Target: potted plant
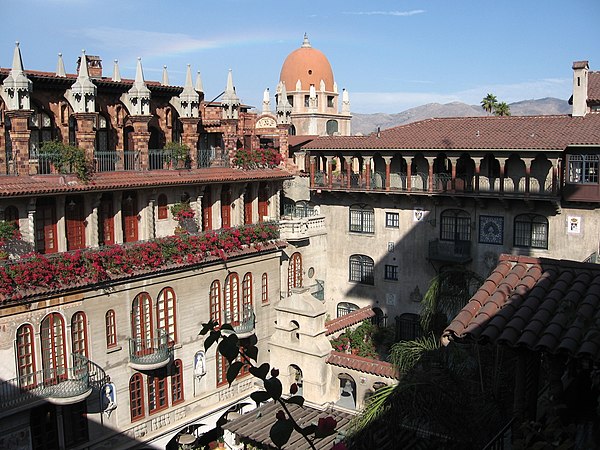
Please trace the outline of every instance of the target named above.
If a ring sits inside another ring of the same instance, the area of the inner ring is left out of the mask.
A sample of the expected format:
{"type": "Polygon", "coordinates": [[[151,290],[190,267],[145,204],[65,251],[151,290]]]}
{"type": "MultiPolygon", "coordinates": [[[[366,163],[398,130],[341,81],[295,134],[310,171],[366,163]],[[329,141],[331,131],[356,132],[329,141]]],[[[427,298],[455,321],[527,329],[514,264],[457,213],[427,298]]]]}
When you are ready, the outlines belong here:
{"type": "Polygon", "coordinates": [[[170,142],[165,145],[163,151],[165,156],[165,160],[170,166],[170,167],[179,169],[188,167],[190,162],[190,151],[189,147],[183,144],[176,142],[170,142]]]}
{"type": "Polygon", "coordinates": [[[84,150],[79,147],[65,144],[59,141],[44,141],[40,149],[39,155],[47,160],[58,172],[63,174],[74,173],[81,180],[85,182],[89,181],[92,171],[91,165],[87,159],[84,150]]]}

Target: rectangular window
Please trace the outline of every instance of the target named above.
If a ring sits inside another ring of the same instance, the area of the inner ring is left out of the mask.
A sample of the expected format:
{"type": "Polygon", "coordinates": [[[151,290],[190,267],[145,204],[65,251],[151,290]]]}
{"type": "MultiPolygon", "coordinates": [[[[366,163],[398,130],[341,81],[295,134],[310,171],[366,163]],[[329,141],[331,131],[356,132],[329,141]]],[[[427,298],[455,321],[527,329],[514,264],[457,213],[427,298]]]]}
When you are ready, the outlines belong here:
{"type": "Polygon", "coordinates": [[[268,303],[269,299],[268,298],[268,278],[267,273],[263,273],[262,276],[262,282],[261,297],[262,303],[268,303]]]}
{"type": "Polygon", "coordinates": [[[327,96],[327,105],[329,108],[333,108],[334,106],[334,96],[327,96]]]}
{"type": "Polygon", "coordinates": [[[398,266],[394,265],[385,265],[385,278],[386,280],[390,280],[397,281],[398,279],[398,266]]]}
{"type": "Polygon", "coordinates": [[[161,378],[152,376],[148,376],[148,398],[149,412],[152,413],[162,410],[168,407],[167,392],[167,383],[166,378],[162,377],[161,378]]]}
{"type": "Polygon", "coordinates": [[[599,180],[599,155],[568,155],[568,177],[569,183],[590,184],[598,184],[599,180]]]}
{"type": "Polygon", "coordinates": [[[386,212],[386,227],[391,228],[399,228],[399,213],[391,212],[386,212]]]}
{"type": "Polygon", "coordinates": [[[111,348],[116,346],[117,344],[116,323],[115,314],[114,310],[109,310],[106,314],[106,340],[107,348],[111,348]]]}
{"type": "Polygon", "coordinates": [[[374,214],[373,210],[365,209],[350,209],[350,223],[349,228],[351,232],[374,234],[374,214]]]}

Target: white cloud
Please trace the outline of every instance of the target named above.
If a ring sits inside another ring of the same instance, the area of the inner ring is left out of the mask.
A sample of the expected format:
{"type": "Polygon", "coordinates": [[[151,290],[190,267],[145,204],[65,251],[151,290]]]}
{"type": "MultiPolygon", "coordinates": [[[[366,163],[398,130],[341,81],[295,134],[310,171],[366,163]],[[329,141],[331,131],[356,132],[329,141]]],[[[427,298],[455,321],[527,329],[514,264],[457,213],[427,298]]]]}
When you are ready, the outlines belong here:
{"type": "Polygon", "coordinates": [[[427,12],[424,10],[413,10],[411,11],[369,11],[349,12],[345,12],[342,14],[353,15],[376,15],[395,16],[404,17],[411,16],[427,12]]]}
{"type": "Polygon", "coordinates": [[[552,97],[567,100],[571,94],[571,79],[543,79],[542,80],[519,83],[505,84],[491,84],[476,86],[461,91],[442,93],[444,92],[408,92],[404,91],[390,92],[350,92],[352,111],[359,113],[397,113],[414,107],[432,103],[438,103],[443,104],[453,102],[460,102],[472,105],[478,105],[487,93],[493,93],[501,101],[509,103],[530,99],[552,97]]]}

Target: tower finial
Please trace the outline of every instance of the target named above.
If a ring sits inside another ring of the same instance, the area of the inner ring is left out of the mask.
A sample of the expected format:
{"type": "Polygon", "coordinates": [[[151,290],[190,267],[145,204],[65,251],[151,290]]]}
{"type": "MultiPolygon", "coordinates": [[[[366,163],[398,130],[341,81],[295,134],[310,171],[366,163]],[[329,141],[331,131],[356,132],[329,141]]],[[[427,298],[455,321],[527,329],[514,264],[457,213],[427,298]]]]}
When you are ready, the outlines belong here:
{"type": "Polygon", "coordinates": [[[305,31],[303,42],[301,47],[304,48],[310,48],[311,46],[310,42],[309,41],[307,33],[305,31]]]}

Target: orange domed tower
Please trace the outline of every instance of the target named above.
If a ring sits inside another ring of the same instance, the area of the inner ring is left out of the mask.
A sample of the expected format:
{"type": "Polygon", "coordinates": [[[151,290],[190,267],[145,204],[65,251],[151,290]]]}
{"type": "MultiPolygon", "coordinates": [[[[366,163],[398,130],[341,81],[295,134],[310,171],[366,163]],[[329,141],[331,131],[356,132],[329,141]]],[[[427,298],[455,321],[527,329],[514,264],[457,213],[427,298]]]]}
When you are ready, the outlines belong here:
{"type": "Polygon", "coordinates": [[[291,121],[290,134],[305,135],[350,135],[350,122],[351,118],[348,94],[344,89],[342,96],[342,107],[339,111],[338,100],[339,94],[331,66],[327,58],[320,50],[313,48],[305,34],[301,47],[290,53],[285,60],[282,67],[276,95],[276,102],[278,106],[285,103],[279,98],[282,94],[287,97],[287,101],[291,107],[291,121]]]}

